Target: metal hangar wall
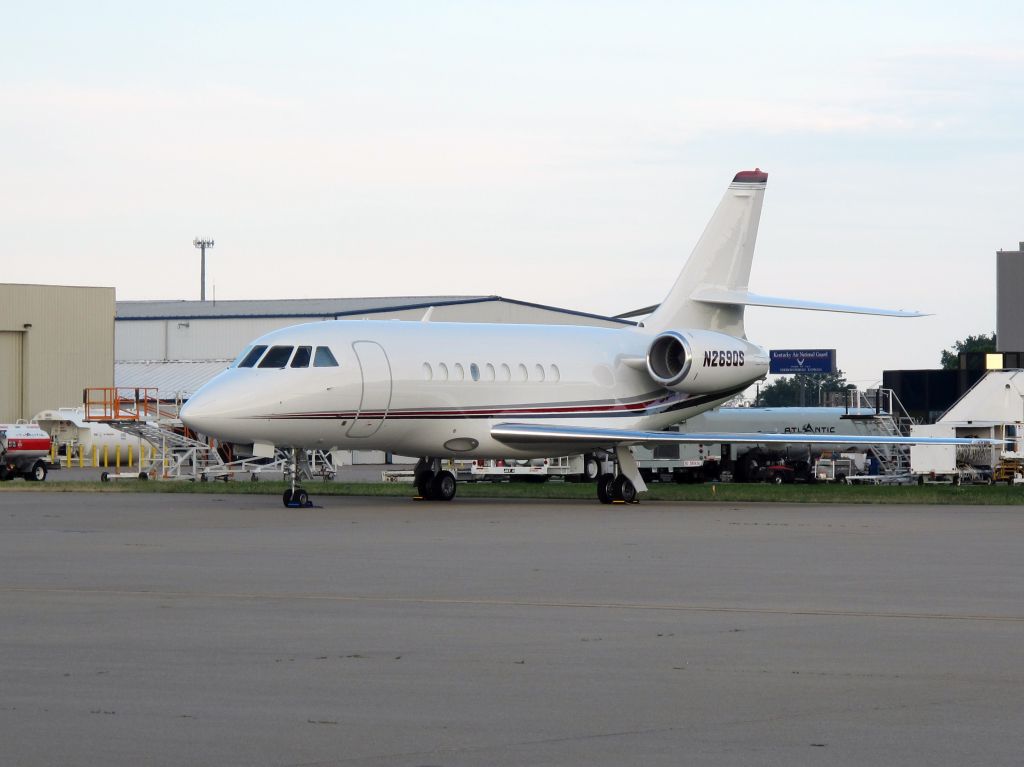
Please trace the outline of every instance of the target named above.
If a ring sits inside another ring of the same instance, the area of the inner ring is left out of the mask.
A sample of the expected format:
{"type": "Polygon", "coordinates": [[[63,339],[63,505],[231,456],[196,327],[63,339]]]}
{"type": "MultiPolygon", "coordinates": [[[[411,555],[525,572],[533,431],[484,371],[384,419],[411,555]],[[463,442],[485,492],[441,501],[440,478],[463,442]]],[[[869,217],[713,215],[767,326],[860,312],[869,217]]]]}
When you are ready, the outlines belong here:
{"type": "Polygon", "coordinates": [[[185,398],[223,369],[255,338],[276,329],[306,322],[367,319],[445,322],[450,321],[468,322],[572,324],[617,327],[634,324],[628,321],[495,296],[428,296],[424,297],[393,297],[215,301],[122,301],[117,304],[115,380],[117,386],[151,386],[160,389],[161,399],[185,398]]]}
{"type": "Polygon", "coordinates": [[[18,284],[0,284],[0,423],[28,419],[40,410],[81,403],[83,388],[113,385],[114,349],[115,290],[111,287],[82,287],[18,284]]]}

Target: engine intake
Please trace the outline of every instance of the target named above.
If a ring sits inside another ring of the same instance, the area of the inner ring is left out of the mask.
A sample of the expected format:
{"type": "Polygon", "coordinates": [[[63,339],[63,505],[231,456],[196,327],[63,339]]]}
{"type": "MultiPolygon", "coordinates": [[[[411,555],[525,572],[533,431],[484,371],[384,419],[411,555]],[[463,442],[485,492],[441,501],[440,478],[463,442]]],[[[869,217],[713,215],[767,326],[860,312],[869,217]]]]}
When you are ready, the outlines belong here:
{"type": "Polygon", "coordinates": [[[670,330],[657,335],[648,348],[646,359],[647,372],[656,383],[670,390],[694,394],[724,391],[741,387],[763,377],[768,371],[768,356],[765,350],[745,340],[714,331],[697,330],[681,332],[670,330]]]}
{"type": "Polygon", "coordinates": [[[692,364],[692,349],[685,337],[674,331],[668,331],[658,336],[651,344],[647,357],[647,365],[648,371],[652,378],[667,389],[676,386],[686,378],[692,364]]]}

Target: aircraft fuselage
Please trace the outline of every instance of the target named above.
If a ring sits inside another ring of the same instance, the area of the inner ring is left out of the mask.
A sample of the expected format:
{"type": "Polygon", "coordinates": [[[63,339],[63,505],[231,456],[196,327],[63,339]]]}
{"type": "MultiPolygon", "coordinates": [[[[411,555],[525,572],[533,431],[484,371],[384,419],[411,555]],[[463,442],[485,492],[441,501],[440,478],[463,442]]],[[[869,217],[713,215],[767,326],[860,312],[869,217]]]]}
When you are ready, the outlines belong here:
{"type": "Polygon", "coordinates": [[[543,446],[512,447],[491,438],[491,426],[508,421],[650,430],[661,429],[723,402],[766,373],[766,351],[741,339],[732,339],[745,353],[700,354],[694,361],[696,379],[705,378],[699,394],[670,391],[654,382],[643,365],[654,334],[640,327],[606,328],[563,325],[519,325],[361,320],[315,322],[272,331],[254,342],[253,347],[279,348],[284,366],[261,367],[270,355],[249,367],[233,366],[215,378],[187,403],[181,417],[195,429],[233,443],[264,442],[278,447],[379,449],[412,456],[543,457],[551,451],[543,446]],[[319,348],[327,346],[336,365],[314,363],[319,348]],[[716,377],[727,370],[727,385],[715,386],[716,377]]]}

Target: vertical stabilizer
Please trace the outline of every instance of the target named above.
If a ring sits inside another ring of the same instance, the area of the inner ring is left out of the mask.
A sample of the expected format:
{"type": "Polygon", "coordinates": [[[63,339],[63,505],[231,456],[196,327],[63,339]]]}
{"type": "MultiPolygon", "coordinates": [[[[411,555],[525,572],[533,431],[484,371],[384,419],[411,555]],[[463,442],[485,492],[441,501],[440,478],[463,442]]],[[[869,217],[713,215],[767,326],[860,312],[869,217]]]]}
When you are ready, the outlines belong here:
{"type": "Polygon", "coordinates": [[[743,319],[744,306],[740,304],[707,303],[694,299],[694,294],[701,290],[718,289],[743,292],[747,290],[752,258],[768,174],[756,169],[737,173],[668,295],[658,308],[644,323],[645,327],[655,330],[695,328],[713,330],[745,338],[743,319]]]}

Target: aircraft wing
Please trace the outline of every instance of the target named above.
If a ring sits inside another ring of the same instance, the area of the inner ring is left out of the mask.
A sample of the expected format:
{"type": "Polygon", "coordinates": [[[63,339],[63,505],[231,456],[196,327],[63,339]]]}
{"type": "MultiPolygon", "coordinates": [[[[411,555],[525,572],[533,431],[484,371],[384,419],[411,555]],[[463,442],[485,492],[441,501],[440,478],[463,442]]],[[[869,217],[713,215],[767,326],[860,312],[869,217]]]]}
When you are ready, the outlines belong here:
{"type": "Polygon", "coordinates": [[[600,428],[518,423],[502,423],[491,428],[491,435],[497,440],[511,446],[538,445],[568,445],[598,447],[624,446],[654,444],[791,444],[842,445],[862,445],[905,444],[986,446],[1001,444],[1001,440],[975,438],[800,434],[758,433],[684,433],[660,431],[640,431],[600,428]]]}

